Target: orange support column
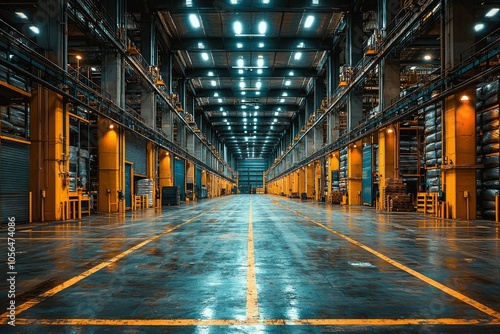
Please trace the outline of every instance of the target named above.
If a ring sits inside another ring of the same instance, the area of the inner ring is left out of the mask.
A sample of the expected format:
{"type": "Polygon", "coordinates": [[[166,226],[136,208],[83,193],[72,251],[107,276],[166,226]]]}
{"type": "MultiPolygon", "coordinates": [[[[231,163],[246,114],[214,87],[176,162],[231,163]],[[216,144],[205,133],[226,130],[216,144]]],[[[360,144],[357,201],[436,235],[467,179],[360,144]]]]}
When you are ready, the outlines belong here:
{"type": "Polygon", "coordinates": [[[361,205],[361,198],[362,184],[361,180],[362,170],[362,143],[363,142],[359,141],[349,145],[348,150],[348,205],[361,205]]]}
{"type": "MultiPolygon", "coordinates": [[[[379,194],[383,194],[382,193],[382,188],[385,187],[387,179],[395,179],[395,171],[396,135],[396,130],[391,126],[380,130],[378,134],[378,141],[379,147],[378,151],[379,161],[379,194]]],[[[383,199],[381,195],[377,200],[377,208],[383,208],[383,199]]]]}

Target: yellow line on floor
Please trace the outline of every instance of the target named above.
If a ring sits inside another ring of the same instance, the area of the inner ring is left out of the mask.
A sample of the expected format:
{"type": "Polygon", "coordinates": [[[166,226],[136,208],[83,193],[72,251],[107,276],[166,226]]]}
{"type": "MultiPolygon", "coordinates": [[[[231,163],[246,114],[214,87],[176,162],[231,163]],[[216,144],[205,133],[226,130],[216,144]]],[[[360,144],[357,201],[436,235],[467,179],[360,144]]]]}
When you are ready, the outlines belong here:
{"type": "Polygon", "coordinates": [[[111,238],[104,238],[98,237],[94,238],[84,237],[80,238],[74,237],[39,237],[27,238],[21,237],[23,238],[16,238],[16,240],[75,240],[73,241],[82,240],[95,240],[110,241],[131,240],[141,240],[144,238],[135,237],[131,237],[111,238]]]}
{"type": "Polygon", "coordinates": [[[326,226],[300,213],[296,212],[299,215],[317,225],[331,232],[378,257],[383,260],[404,271],[415,277],[440,290],[470,305],[484,313],[497,319],[500,320],[500,313],[477,301],[436,281],[404,265],[363,244],[360,242],[326,226]]]}
{"type": "MultiPolygon", "coordinates": [[[[118,261],[124,257],[157,239],[176,230],[182,226],[187,224],[205,214],[203,213],[184,221],[184,222],[161,233],[157,234],[150,238],[117,255],[109,260],[105,261],[82,273],[50,289],[36,297],[27,301],[16,308],[16,315],[18,315],[43,301],[68,288],[100,270],[118,261]]],[[[0,316],[1,319],[6,319],[9,314],[8,311],[0,316]]]]}
{"type": "Polygon", "coordinates": [[[427,319],[320,319],[299,319],[295,320],[279,319],[268,319],[264,320],[252,319],[244,320],[222,319],[208,319],[204,320],[198,319],[36,319],[16,318],[16,325],[62,325],[85,326],[244,326],[266,325],[271,326],[291,325],[304,326],[391,326],[424,325],[499,325],[498,321],[491,321],[483,319],[459,319],[449,318],[427,319]]]}
{"type": "Polygon", "coordinates": [[[259,314],[258,305],[258,298],[256,278],[255,265],[255,257],[254,250],[253,233],[252,210],[252,199],[250,199],[249,209],[248,228],[248,251],[247,274],[247,302],[246,307],[247,319],[258,319],[259,314]]]}

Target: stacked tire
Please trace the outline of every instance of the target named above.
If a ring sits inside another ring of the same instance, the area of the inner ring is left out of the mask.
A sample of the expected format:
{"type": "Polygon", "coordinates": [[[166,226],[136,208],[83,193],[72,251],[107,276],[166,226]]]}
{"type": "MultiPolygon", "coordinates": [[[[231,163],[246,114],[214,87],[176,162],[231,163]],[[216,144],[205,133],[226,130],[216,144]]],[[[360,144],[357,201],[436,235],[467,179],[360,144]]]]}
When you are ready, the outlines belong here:
{"type": "Polygon", "coordinates": [[[347,194],[347,183],[348,171],[347,160],[348,156],[347,155],[348,151],[347,147],[340,149],[340,155],[339,160],[340,158],[339,179],[339,184],[340,192],[343,194],[347,194]]]}
{"type": "Polygon", "coordinates": [[[437,166],[442,164],[442,136],[441,113],[441,108],[440,104],[427,106],[424,111],[424,124],[425,146],[425,165],[427,170],[426,173],[426,191],[431,192],[439,192],[440,188],[440,181],[441,179],[440,170],[437,166]]]}
{"type": "Polygon", "coordinates": [[[478,208],[477,212],[478,216],[484,219],[495,219],[495,196],[500,194],[500,180],[499,176],[500,156],[500,139],[499,126],[500,124],[498,99],[499,91],[499,81],[491,82],[477,87],[476,92],[476,129],[478,133],[477,152],[477,162],[483,164],[484,168],[477,171],[477,198],[478,208]]]}

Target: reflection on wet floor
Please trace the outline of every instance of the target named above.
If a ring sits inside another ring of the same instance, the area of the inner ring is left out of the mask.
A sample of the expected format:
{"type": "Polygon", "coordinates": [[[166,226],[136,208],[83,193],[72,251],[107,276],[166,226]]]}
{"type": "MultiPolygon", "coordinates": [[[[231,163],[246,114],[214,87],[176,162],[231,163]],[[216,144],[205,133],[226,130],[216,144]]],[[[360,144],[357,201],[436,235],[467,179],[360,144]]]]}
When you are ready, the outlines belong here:
{"type": "MultiPolygon", "coordinates": [[[[324,332],[341,331],[364,332],[459,332],[495,333],[500,331],[500,252],[499,223],[487,221],[452,221],[409,213],[379,213],[368,207],[344,207],[264,195],[236,195],[164,208],[160,211],[150,210],[130,212],[123,215],[95,215],[77,222],[19,226],[16,235],[17,263],[16,328],[2,324],[2,330],[23,333],[82,332],[88,333],[113,332],[153,333],[178,332],[324,332]]],[[[7,284],[2,280],[0,288],[7,292],[7,284]]],[[[3,293],[2,306],[9,301],[3,293]]]]}

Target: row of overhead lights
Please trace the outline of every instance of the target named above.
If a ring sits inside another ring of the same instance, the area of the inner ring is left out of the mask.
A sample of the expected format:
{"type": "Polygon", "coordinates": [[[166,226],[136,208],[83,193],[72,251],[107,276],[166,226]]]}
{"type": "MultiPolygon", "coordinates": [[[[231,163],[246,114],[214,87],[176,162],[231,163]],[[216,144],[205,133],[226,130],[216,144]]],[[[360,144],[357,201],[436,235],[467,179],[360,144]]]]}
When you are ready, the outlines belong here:
{"type": "MultiPolygon", "coordinates": [[[[489,19],[497,15],[500,10],[499,8],[492,8],[485,14],[485,18],[489,19]]],[[[474,29],[477,33],[478,32],[484,29],[486,24],[479,22],[475,24],[474,29]]]]}
{"type": "MultiPolygon", "coordinates": [[[[16,15],[20,18],[24,20],[28,20],[28,16],[23,12],[15,12],[16,15]]],[[[33,25],[29,26],[30,31],[31,31],[36,34],[39,34],[40,32],[39,28],[37,26],[33,25]]]]}

